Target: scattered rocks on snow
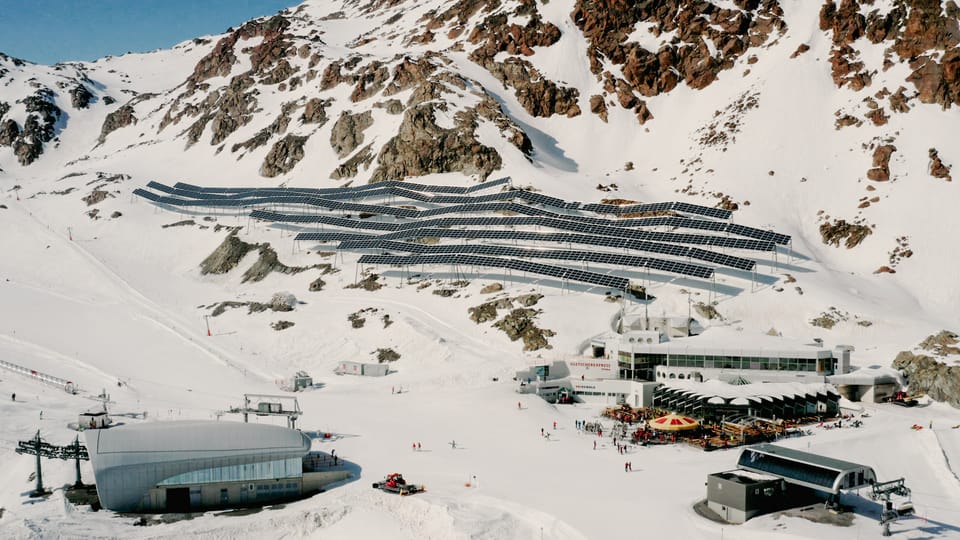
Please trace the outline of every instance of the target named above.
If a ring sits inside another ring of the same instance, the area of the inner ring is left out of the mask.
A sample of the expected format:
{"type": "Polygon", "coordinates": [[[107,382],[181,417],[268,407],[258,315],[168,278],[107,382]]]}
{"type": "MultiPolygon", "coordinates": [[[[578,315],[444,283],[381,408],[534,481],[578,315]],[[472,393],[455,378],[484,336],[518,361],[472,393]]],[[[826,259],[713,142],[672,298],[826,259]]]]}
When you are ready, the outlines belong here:
{"type": "Polygon", "coordinates": [[[391,348],[378,348],[375,352],[378,362],[379,363],[385,363],[397,361],[401,358],[400,354],[391,348]]]}
{"type": "Polygon", "coordinates": [[[499,292],[503,290],[503,285],[500,283],[492,283],[485,286],[481,289],[480,294],[490,294],[495,292],[499,292]]]}
{"type": "Polygon", "coordinates": [[[276,331],[281,331],[291,327],[295,325],[295,323],[290,321],[281,320],[271,323],[271,328],[276,331]]]}
{"type": "Polygon", "coordinates": [[[183,220],[168,224],[161,225],[161,228],[166,228],[186,226],[191,226],[196,225],[195,221],[191,219],[183,220]]]}
{"type": "Polygon", "coordinates": [[[378,274],[369,274],[358,282],[353,284],[346,285],[345,288],[361,288],[368,291],[376,291],[383,287],[383,284],[378,282],[378,274]]]}
{"type": "Polygon", "coordinates": [[[722,320],[722,317],[713,305],[702,302],[698,302],[693,305],[694,309],[700,316],[710,320],[718,319],[722,320]]]}
{"type": "Polygon", "coordinates": [[[866,237],[872,234],[872,229],[866,225],[849,223],[842,218],[831,223],[827,222],[821,224],[819,229],[824,244],[838,246],[843,241],[847,249],[853,248],[860,244],[866,237]]]}
{"type": "Polygon", "coordinates": [[[99,203],[109,197],[114,197],[109,192],[101,190],[94,190],[89,194],[81,199],[89,206],[99,203]]]}

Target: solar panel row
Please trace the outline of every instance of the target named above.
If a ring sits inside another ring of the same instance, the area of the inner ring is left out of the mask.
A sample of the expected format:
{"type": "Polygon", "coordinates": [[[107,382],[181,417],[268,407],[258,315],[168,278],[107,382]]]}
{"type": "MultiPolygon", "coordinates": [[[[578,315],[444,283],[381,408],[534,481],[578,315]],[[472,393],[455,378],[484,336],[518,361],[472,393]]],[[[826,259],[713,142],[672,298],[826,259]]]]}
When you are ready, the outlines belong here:
{"type": "Polygon", "coordinates": [[[649,212],[678,212],[701,215],[721,219],[729,219],[732,214],[731,211],[723,209],[706,207],[682,202],[666,202],[662,203],[654,203],[623,205],[616,205],[597,203],[583,205],[580,209],[597,213],[610,214],[642,213],[649,212]]]}
{"type": "Polygon", "coordinates": [[[505,183],[510,179],[500,179],[466,188],[458,188],[454,186],[432,186],[400,182],[384,182],[348,188],[321,189],[317,188],[204,188],[178,182],[172,189],[152,181],[147,185],[153,189],[198,200],[247,198],[255,202],[269,197],[273,203],[302,204],[297,200],[301,197],[316,197],[322,195],[321,199],[334,200],[365,198],[375,196],[397,195],[420,201],[441,204],[466,204],[521,199],[530,203],[572,210],[577,209],[599,213],[616,214],[643,212],[680,212],[724,219],[729,219],[731,211],[679,202],[628,205],[590,204],[571,202],[530,191],[517,189],[500,192],[477,197],[432,195],[420,193],[416,190],[444,193],[458,193],[466,195],[480,189],[484,189],[505,183]],[[285,199],[285,195],[292,199],[285,199]]]}
{"type": "Polygon", "coordinates": [[[424,255],[402,256],[380,255],[362,255],[359,260],[359,264],[391,265],[398,266],[429,265],[446,265],[475,266],[510,269],[567,280],[602,286],[618,290],[626,290],[629,285],[629,280],[622,277],[525,261],[470,255],[458,254],[454,255],[424,255]]]}
{"type": "Polygon", "coordinates": [[[341,242],[337,249],[348,250],[375,249],[380,250],[402,251],[420,254],[477,254],[504,257],[549,259],[566,261],[594,263],[645,268],[707,279],[713,276],[713,270],[707,267],[674,261],[652,258],[600,252],[593,252],[570,250],[544,250],[492,245],[432,245],[387,241],[379,241],[374,238],[341,242]]]}
{"type": "MultiPolygon", "coordinates": [[[[428,185],[399,181],[388,181],[349,187],[333,188],[263,188],[267,189],[291,189],[308,193],[322,194],[335,193],[361,192],[366,190],[396,187],[404,187],[415,190],[442,193],[471,193],[511,182],[509,177],[504,177],[466,187],[460,186],[446,186],[428,185]]],[[[221,193],[225,194],[251,191],[251,188],[241,187],[204,187],[178,182],[175,187],[185,190],[201,193],[221,193]]]]}
{"type": "MultiPolygon", "coordinates": [[[[443,218],[402,223],[371,222],[370,228],[381,230],[413,230],[423,228],[465,226],[495,226],[499,227],[514,226],[529,226],[544,227],[581,233],[656,241],[685,243],[764,251],[771,251],[775,250],[773,242],[763,240],[759,241],[708,235],[695,235],[650,231],[641,231],[608,225],[598,225],[591,222],[574,221],[538,216],[519,217],[489,217],[443,218]]],[[[330,220],[307,215],[272,213],[261,211],[254,211],[251,215],[256,218],[282,222],[313,223],[323,222],[333,224],[330,220]]],[[[676,218],[663,218],[684,221],[694,227],[701,223],[714,223],[676,218]]],[[[361,226],[348,225],[352,228],[366,228],[361,226]]],[[[730,225],[724,223],[718,225],[730,225]]],[[[657,220],[662,218],[651,218],[657,220]]]]}
{"type": "MultiPolygon", "coordinates": [[[[754,270],[756,264],[753,260],[714,252],[694,247],[643,241],[622,238],[564,233],[539,233],[535,232],[485,229],[480,230],[436,229],[421,229],[414,231],[400,231],[374,237],[379,241],[428,237],[438,237],[469,239],[486,239],[506,241],[530,241],[573,244],[625,249],[699,260],[717,265],[748,271],[754,270]]],[[[296,240],[310,241],[317,239],[313,236],[320,233],[301,233],[296,236],[296,240]]]]}

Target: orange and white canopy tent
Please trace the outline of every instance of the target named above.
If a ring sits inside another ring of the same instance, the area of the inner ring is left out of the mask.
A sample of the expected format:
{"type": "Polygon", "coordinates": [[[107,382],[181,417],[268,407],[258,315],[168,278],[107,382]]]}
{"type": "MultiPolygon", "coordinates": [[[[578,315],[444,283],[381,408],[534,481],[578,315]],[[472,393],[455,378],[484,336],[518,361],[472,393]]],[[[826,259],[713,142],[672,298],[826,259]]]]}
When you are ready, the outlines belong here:
{"type": "Polygon", "coordinates": [[[695,429],[699,426],[699,422],[691,418],[675,414],[668,414],[668,415],[657,418],[649,422],[649,426],[653,429],[668,431],[685,431],[695,429]]]}

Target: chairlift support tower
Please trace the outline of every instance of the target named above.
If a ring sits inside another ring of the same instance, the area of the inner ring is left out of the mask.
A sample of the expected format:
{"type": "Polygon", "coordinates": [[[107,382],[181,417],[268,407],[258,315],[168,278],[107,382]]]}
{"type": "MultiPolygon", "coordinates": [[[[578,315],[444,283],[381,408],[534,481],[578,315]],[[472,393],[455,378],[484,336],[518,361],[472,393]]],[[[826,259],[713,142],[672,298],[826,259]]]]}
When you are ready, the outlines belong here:
{"type": "Polygon", "coordinates": [[[261,416],[284,416],[287,420],[287,424],[290,429],[296,429],[296,422],[303,412],[299,405],[297,398],[292,396],[259,394],[244,394],[242,407],[231,408],[226,412],[242,414],[245,423],[248,423],[250,414],[261,416]]]}
{"type": "Polygon", "coordinates": [[[905,479],[901,478],[893,481],[879,482],[873,484],[871,493],[869,495],[871,499],[882,501],[883,507],[881,511],[880,524],[883,530],[882,535],[886,537],[891,535],[890,528],[890,524],[899,520],[899,518],[911,515],[915,512],[912,504],[909,500],[911,494],[911,490],[905,486],[905,479]],[[895,509],[891,500],[891,495],[895,495],[907,498],[907,502],[895,509]]]}

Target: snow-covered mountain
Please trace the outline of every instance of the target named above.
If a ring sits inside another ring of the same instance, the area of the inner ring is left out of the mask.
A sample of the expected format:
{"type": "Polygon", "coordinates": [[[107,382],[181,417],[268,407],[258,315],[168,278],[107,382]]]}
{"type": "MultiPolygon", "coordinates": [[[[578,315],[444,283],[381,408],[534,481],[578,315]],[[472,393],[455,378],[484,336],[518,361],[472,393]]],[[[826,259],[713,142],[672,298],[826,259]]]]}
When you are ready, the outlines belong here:
{"type": "MultiPolygon", "coordinates": [[[[0,165],[7,179],[28,191],[44,180],[97,171],[132,175],[123,192],[149,179],[212,184],[327,186],[442,174],[469,179],[508,174],[517,182],[575,200],[597,200],[610,195],[596,189],[615,184],[618,198],[646,201],[676,199],[737,209],[737,218],[793,234],[797,251],[838,272],[807,292],[855,274],[863,289],[893,290],[945,325],[955,322],[952,307],[957,295],[942,232],[956,227],[951,168],[960,158],[952,128],[960,117],[957,10],[952,2],[892,0],[880,2],[674,1],[624,6],[606,2],[310,2],[216,36],[201,37],[168,50],[46,67],[2,57],[0,99],[0,165]]],[[[809,297],[799,303],[803,319],[840,301],[829,291],[816,306],[809,297]]]]}
{"type": "MultiPolygon", "coordinates": [[[[515,410],[516,395],[502,383],[531,359],[579,354],[592,336],[608,330],[621,309],[642,313],[642,308],[524,280],[506,282],[501,293],[483,292],[493,279],[472,279],[435,295],[440,283],[382,276],[377,291],[349,287],[364,278],[354,255],[296,248],[288,231],[230,215],[172,215],[131,194],[151,180],[213,186],[336,187],[388,180],[465,185],[498,177],[569,201],[682,201],[734,210],[733,221],[792,235],[790,258],[760,262],[758,282],[721,274],[716,289],[662,276],[649,284],[651,314],[684,315],[692,304],[710,304],[720,318],[700,322],[747,336],[768,332],[855,346],[854,364],[889,366],[898,353],[943,330],[960,331],[955,305],[960,297],[951,233],[960,227],[960,193],[953,182],[960,159],[960,14],[953,0],[669,0],[652,3],[599,0],[309,0],[296,8],[157,51],[45,67],[0,55],[0,305],[0,358],[67,376],[89,391],[124,380],[114,397],[122,410],[149,409],[161,417],[209,418],[244,391],[275,392],[274,380],[303,368],[322,379],[340,361],[374,359],[388,349],[400,354],[398,372],[383,383],[337,379],[302,399],[318,428],[364,435],[336,443],[369,464],[383,460],[394,442],[427,433],[438,448],[470,420],[478,432],[520,439],[559,414],[545,404],[532,404],[529,423],[496,413],[478,420],[474,406],[488,400],[515,410]],[[537,326],[554,332],[547,347],[531,351],[468,310],[495,298],[512,307],[530,307],[537,326]],[[203,274],[201,265],[212,253],[236,240],[232,271],[203,274]],[[414,397],[399,406],[381,397],[391,385],[415,388],[414,397]],[[245,269],[282,269],[248,280],[245,269]]],[[[620,528],[565,498],[567,483],[530,484],[523,467],[497,468],[506,460],[542,459],[538,442],[513,448],[502,444],[475,461],[437,456],[435,462],[400,461],[412,471],[442,470],[438,500],[387,509],[406,531],[428,530],[435,537],[535,538],[610,537],[620,528]],[[488,480],[486,494],[465,500],[449,494],[473,465],[488,480]]],[[[336,509],[293,506],[274,521],[202,522],[200,536],[309,535],[343,519],[342,538],[362,536],[377,528],[385,504],[356,489],[336,509]]],[[[0,498],[15,519],[12,536],[44,536],[54,526],[75,526],[81,536],[133,534],[106,522],[19,506],[17,495],[0,498]]],[[[37,391],[37,403],[1,405],[15,439],[33,435],[37,407],[55,419],[75,417],[77,402],[37,391]]],[[[575,450],[545,458],[551,470],[569,470],[572,458],[584,468],[584,478],[564,480],[585,491],[605,469],[575,450]]],[[[824,450],[870,452],[891,436],[878,428],[867,436],[831,435],[824,450]]],[[[680,484],[641,512],[645,520],[686,513],[688,492],[680,484]]],[[[903,441],[878,460],[899,472],[900,452],[925,463],[937,441],[917,446],[903,441]]],[[[701,468],[731,466],[725,460],[677,454],[692,483],[702,482],[701,468]]],[[[619,486],[601,499],[615,513],[632,513],[635,487],[619,486]]],[[[718,529],[692,524],[681,531],[692,538],[716,538],[718,529]]],[[[22,484],[31,462],[0,474],[0,480],[22,484]]],[[[908,470],[931,484],[950,473],[940,468],[908,470]]],[[[768,520],[742,536],[767,539],[777,524],[768,520]]],[[[948,339],[935,357],[952,365],[957,357],[948,339]]],[[[16,391],[21,383],[0,374],[2,392],[16,391]]],[[[193,532],[182,522],[157,535],[193,532]]],[[[936,421],[958,423],[945,406],[936,421]]],[[[800,527],[798,537],[817,537],[820,530],[800,527]]],[[[649,481],[675,486],[667,475],[649,481]]]]}

